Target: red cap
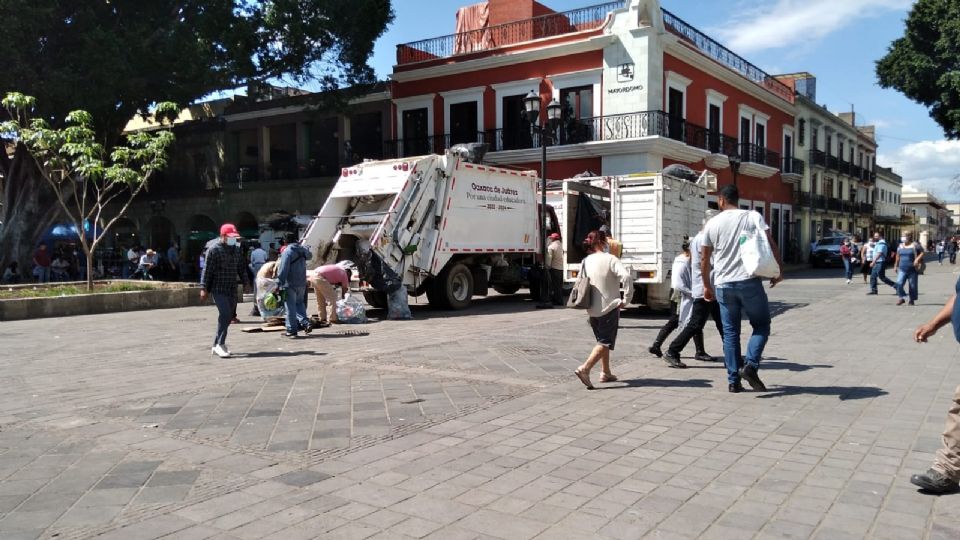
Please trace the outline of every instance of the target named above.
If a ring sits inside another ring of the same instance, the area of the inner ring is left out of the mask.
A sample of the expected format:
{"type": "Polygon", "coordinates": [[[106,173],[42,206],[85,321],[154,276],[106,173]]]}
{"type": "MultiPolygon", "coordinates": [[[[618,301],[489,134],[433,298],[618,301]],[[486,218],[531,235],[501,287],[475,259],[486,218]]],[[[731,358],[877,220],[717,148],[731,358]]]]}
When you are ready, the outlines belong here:
{"type": "Polygon", "coordinates": [[[221,226],[220,231],[220,236],[239,237],[240,235],[235,225],[230,223],[226,223],[221,226]]]}
{"type": "Polygon", "coordinates": [[[548,237],[552,240],[557,240],[561,238],[560,234],[558,233],[553,233],[548,237]]]}

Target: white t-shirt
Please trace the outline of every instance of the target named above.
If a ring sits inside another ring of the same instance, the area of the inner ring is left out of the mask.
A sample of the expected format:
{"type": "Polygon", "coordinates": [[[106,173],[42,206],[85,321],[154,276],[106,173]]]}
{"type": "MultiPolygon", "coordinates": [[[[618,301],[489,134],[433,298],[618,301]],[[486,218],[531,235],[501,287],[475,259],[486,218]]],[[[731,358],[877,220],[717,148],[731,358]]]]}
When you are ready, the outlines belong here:
{"type": "Polygon", "coordinates": [[[752,230],[754,219],[759,218],[760,230],[765,231],[770,230],[760,213],[749,210],[732,209],[723,211],[708,221],[703,233],[703,246],[713,248],[712,260],[713,264],[712,276],[715,287],[721,287],[725,284],[749,280],[754,277],[747,272],[741,260],[739,238],[744,232],[752,230]]]}
{"type": "Polygon", "coordinates": [[[584,259],[584,267],[591,286],[591,305],[587,312],[590,317],[599,317],[608,313],[619,306],[621,301],[620,292],[621,284],[625,291],[624,297],[628,303],[632,297],[633,287],[633,281],[630,272],[626,269],[618,258],[608,253],[593,253],[584,259]]]}

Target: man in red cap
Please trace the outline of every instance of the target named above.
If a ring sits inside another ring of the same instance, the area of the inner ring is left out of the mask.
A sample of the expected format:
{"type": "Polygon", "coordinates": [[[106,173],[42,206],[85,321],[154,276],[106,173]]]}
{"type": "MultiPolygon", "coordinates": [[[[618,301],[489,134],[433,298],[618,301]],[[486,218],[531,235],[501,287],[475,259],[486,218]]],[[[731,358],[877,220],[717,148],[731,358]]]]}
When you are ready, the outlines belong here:
{"type": "Polygon", "coordinates": [[[228,329],[236,311],[237,299],[237,292],[236,288],[238,280],[246,284],[247,278],[239,245],[239,233],[234,224],[226,223],[221,226],[219,242],[213,244],[208,250],[205,256],[205,264],[201,278],[200,296],[203,301],[211,294],[219,312],[217,331],[211,352],[222,358],[230,357],[230,352],[225,343],[228,329]]]}
{"type": "Polygon", "coordinates": [[[563,297],[564,257],[561,237],[559,233],[552,233],[549,237],[550,242],[548,246],[547,255],[547,267],[549,271],[550,297],[550,301],[555,305],[563,305],[563,297]]]}

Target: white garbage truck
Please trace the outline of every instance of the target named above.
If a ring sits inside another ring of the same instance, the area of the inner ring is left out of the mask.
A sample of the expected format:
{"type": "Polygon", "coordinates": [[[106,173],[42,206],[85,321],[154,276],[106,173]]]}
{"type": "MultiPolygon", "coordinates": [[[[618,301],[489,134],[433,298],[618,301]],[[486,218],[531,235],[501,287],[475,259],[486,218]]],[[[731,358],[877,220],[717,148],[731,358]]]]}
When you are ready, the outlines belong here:
{"type": "MultiPolygon", "coordinates": [[[[529,282],[529,270],[536,264],[542,240],[552,231],[542,232],[538,217],[537,188],[538,178],[535,172],[513,170],[470,162],[463,153],[448,150],[445,154],[379,161],[368,161],[345,168],[324,205],[305,233],[304,242],[314,253],[311,266],[345,260],[356,260],[358,249],[368,249],[400,278],[411,296],[426,294],[431,305],[452,310],[468,307],[474,295],[486,296],[489,288],[505,294],[515,293],[529,282]]],[[[385,307],[385,293],[361,283],[366,300],[375,307],[385,307]]]]}
{"type": "Polygon", "coordinates": [[[630,302],[658,310],[669,309],[672,260],[680,251],[684,236],[692,237],[700,230],[707,204],[708,189],[716,184],[716,177],[707,170],[695,176],[687,174],[683,177],[671,175],[668,170],[664,172],[595,177],[584,177],[564,180],[559,213],[565,252],[565,281],[570,285],[575,281],[585,254],[580,244],[588,231],[607,224],[613,238],[622,244],[621,260],[634,276],[635,292],[630,302]]]}

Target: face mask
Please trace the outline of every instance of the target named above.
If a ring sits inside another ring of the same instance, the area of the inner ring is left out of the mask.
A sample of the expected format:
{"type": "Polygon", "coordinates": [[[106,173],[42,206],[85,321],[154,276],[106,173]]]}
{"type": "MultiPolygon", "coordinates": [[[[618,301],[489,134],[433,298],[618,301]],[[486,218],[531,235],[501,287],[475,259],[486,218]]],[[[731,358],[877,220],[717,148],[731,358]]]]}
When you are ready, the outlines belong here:
{"type": "Polygon", "coordinates": [[[901,237],[900,240],[902,243],[906,243],[908,241],[907,237],[903,236],[905,237],[901,237]]]}
{"type": "Polygon", "coordinates": [[[226,243],[229,246],[237,246],[238,243],[236,238],[232,237],[228,237],[226,243]]]}

